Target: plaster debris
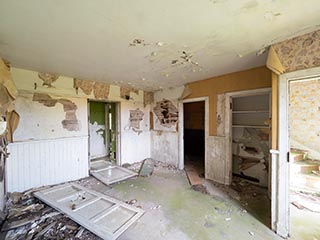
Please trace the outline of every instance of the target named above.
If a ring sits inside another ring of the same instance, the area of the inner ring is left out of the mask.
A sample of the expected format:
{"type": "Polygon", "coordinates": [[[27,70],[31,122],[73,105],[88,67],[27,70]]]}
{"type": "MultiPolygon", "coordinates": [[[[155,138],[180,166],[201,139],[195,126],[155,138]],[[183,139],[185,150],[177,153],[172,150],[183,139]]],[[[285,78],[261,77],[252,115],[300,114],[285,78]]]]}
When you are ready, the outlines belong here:
{"type": "Polygon", "coordinates": [[[129,125],[129,129],[131,129],[136,132],[141,133],[142,131],[140,127],[140,123],[143,119],[144,113],[139,108],[135,110],[130,110],[129,125]]]}
{"type": "Polygon", "coordinates": [[[63,128],[67,129],[69,131],[78,131],[81,129],[81,125],[79,120],[77,119],[76,114],[77,108],[76,104],[71,101],[68,99],[63,98],[59,99],[53,99],[50,95],[46,94],[38,93],[34,93],[33,97],[33,101],[38,102],[48,107],[55,107],[56,104],[59,103],[63,105],[64,112],[66,113],[65,118],[62,122],[63,128]]]}
{"type": "Polygon", "coordinates": [[[120,97],[124,99],[129,100],[130,98],[130,93],[132,92],[138,95],[139,94],[139,90],[135,89],[131,87],[127,87],[121,86],[120,89],[120,97]]]}
{"type": "Polygon", "coordinates": [[[173,126],[176,126],[178,119],[178,109],[170,100],[164,99],[161,101],[156,103],[156,105],[153,109],[154,112],[160,122],[161,125],[169,128],[173,126]]]}
{"type": "Polygon", "coordinates": [[[51,84],[54,83],[59,77],[59,75],[52,74],[48,73],[38,73],[38,77],[42,80],[43,80],[43,84],[41,85],[49,87],[49,88],[51,87],[55,87],[51,84]]]}
{"type": "Polygon", "coordinates": [[[36,189],[22,193],[9,194],[5,213],[6,217],[4,224],[2,227],[0,238],[7,239],[61,239],[82,239],[99,240],[100,238],[93,234],[59,212],[56,211],[52,208],[40,202],[40,201],[33,197],[33,193],[36,189]]]}
{"type": "Polygon", "coordinates": [[[75,78],[74,79],[74,88],[78,91],[79,87],[86,95],[90,95],[92,93],[93,87],[95,83],[94,81],[90,80],[83,80],[75,78]]]}
{"type": "Polygon", "coordinates": [[[95,98],[98,99],[108,99],[109,94],[110,84],[106,83],[99,82],[95,82],[93,89],[93,93],[95,98]]]}
{"type": "Polygon", "coordinates": [[[148,158],[144,160],[141,166],[139,173],[140,176],[144,177],[148,177],[152,175],[154,169],[155,163],[154,159],[148,158]]]}

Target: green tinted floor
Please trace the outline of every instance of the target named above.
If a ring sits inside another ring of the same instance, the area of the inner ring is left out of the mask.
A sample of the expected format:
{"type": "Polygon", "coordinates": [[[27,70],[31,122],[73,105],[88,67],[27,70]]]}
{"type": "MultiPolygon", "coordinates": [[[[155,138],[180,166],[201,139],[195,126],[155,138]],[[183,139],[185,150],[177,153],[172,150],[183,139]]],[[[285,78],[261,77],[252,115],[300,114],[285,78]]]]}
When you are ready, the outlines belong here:
{"type": "Polygon", "coordinates": [[[240,204],[235,201],[228,199],[220,199],[191,190],[184,171],[180,171],[163,167],[157,167],[154,173],[151,177],[145,178],[138,177],[113,185],[113,189],[108,191],[108,195],[115,197],[123,201],[138,200],[134,205],[142,208],[146,211],[142,218],[125,232],[119,239],[123,240],[128,239],[150,239],[154,240],[159,239],[197,239],[201,240],[210,239],[226,239],[246,239],[260,239],[264,240],[273,239],[281,239],[264,225],[243,209],[240,204]]]}

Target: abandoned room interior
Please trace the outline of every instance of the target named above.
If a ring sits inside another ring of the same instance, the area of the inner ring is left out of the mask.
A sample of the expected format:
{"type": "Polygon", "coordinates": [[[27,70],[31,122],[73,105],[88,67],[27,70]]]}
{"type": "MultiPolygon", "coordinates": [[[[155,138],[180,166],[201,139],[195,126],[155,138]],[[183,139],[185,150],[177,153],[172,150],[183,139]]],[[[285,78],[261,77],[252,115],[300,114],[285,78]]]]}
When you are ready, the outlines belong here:
{"type": "Polygon", "coordinates": [[[182,239],[271,239],[320,240],[320,0],[297,1],[293,0],[243,0],[235,1],[213,0],[191,1],[101,1],[95,0],[35,1],[0,0],[0,239],[182,239]]]}

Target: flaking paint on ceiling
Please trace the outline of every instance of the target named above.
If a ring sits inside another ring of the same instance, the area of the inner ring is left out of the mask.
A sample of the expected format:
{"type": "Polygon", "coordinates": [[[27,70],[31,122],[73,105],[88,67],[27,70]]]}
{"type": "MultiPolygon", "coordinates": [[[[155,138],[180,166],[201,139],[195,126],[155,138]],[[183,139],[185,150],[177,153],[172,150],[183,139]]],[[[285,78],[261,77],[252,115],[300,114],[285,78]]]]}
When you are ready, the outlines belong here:
{"type": "Polygon", "coordinates": [[[263,50],[271,44],[320,28],[320,7],[319,0],[298,1],[294,0],[187,0],[167,0],[157,1],[143,0],[127,1],[123,0],[111,1],[93,0],[89,1],[81,0],[58,1],[40,0],[21,1],[17,0],[0,0],[0,56],[12,62],[12,66],[84,79],[91,79],[148,90],[155,90],[166,87],[177,86],[190,82],[232,72],[265,65],[266,55],[263,50]]]}

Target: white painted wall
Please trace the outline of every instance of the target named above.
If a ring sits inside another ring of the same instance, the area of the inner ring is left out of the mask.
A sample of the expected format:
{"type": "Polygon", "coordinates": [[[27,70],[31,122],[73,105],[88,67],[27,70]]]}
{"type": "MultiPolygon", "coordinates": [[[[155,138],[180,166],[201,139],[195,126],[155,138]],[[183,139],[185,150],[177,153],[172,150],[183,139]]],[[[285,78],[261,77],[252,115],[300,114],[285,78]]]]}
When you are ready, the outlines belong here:
{"type": "Polygon", "coordinates": [[[88,176],[88,137],[71,137],[69,138],[64,138],[45,140],[40,140],[12,143],[8,145],[8,150],[10,153],[7,163],[6,172],[6,184],[8,192],[20,191],[24,191],[31,188],[60,183],[81,178],[88,176]]]}
{"type": "Polygon", "coordinates": [[[132,163],[140,161],[146,158],[151,158],[151,151],[150,126],[149,114],[150,112],[150,106],[144,107],[142,103],[137,101],[137,102],[122,101],[120,104],[121,112],[121,164],[128,163],[132,163]],[[129,122],[130,110],[134,110],[138,108],[144,113],[143,119],[140,123],[140,129],[143,131],[140,133],[134,132],[129,126],[129,122]]]}
{"type": "MultiPolygon", "coordinates": [[[[89,95],[84,94],[80,88],[77,94],[73,86],[73,79],[66,77],[59,77],[57,81],[52,84],[52,88],[42,86],[42,80],[38,78],[38,73],[31,71],[22,69],[12,68],[11,73],[19,92],[19,96],[15,102],[16,109],[20,116],[20,122],[14,136],[14,143],[9,145],[10,156],[7,174],[8,191],[22,191],[34,187],[59,183],[66,181],[75,180],[88,175],[89,168],[88,163],[88,108],[87,103],[88,99],[94,99],[93,94],[89,95]],[[34,92],[41,93],[46,93],[55,98],[67,98],[76,104],[78,108],[76,112],[77,119],[81,121],[81,129],[78,131],[69,131],[63,128],[61,122],[65,118],[65,114],[62,104],[57,103],[54,107],[47,107],[40,103],[32,101],[32,97],[34,92]]],[[[131,100],[125,100],[120,97],[120,87],[112,85],[110,87],[108,101],[120,102],[120,126],[119,133],[121,138],[120,145],[120,164],[137,162],[147,158],[151,157],[151,139],[149,127],[149,118],[150,106],[144,107],[143,100],[143,91],[139,91],[140,94],[130,93],[131,100]],[[142,133],[138,134],[128,127],[130,110],[134,110],[138,108],[144,112],[144,118],[140,125],[142,133]]]]}

